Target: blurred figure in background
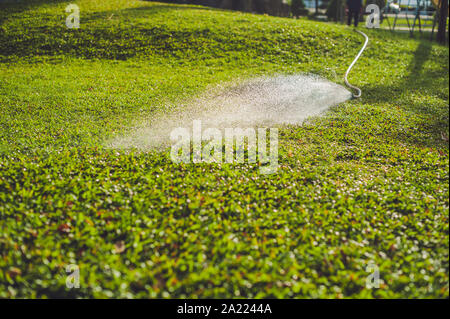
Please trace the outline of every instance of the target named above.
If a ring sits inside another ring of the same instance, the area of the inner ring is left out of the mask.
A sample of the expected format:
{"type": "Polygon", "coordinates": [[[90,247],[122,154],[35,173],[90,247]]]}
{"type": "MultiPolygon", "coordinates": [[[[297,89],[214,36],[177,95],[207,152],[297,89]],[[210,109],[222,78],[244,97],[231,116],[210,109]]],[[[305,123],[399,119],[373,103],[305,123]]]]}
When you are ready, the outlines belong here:
{"type": "Polygon", "coordinates": [[[348,19],[347,24],[350,26],[352,22],[352,19],[354,19],[354,26],[357,27],[359,22],[359,16],[362,6],[362,0],[347,0],[348,14],[348,19]]]}

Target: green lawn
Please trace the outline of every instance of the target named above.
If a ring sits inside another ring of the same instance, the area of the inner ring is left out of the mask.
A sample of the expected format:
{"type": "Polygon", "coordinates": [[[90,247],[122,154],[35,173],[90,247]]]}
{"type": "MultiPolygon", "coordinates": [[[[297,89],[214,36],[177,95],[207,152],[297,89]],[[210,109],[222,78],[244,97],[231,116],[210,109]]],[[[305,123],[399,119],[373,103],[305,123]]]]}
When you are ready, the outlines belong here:
{"type": "Polygon", "coordinates": [[[350,81],[363,89],[363,98],[345,103],[302,125],[280,128],[279,172],[273,175],[260,175],[256,165],[179,165],[171,162],[168,150],[143,152],[106,149],[105,142],[130,129],[138,119],[166,110],[219,84],[263,75],[312,72],[342,84],[342,76],[361,46],[363,38],[346,26],[161,3],[123,0],[105,1],[75,1],[81,8],[81,28],[77,30],[65,28],[66,1],[30,1],[19,4],[0,4],[0,297],[163,297],[287,297],[449,298],[449,48],[380,30],[367,31],[372,43],[350,76],[350,81]],[[371,261],[379,267],[382,283],[379,289],[366,289],[367,266],[371,261]],[[66,265],[80,265],[80,289],[66,289],[66,265]]]}
{"type": "MultiPolygon", "coordinates": [[[[389,22],[390,24],[390,28],[393,28],[395,21],[396,29],[400,28],[412,28],[414,24],[414,18],[410,18],[407,20],[403,15],[399,15],[396,21],[394,17],[389,17],[384,19],[381,26],[385,28],[389,28],[389,22]]],[[[420,32],[419,25],[422,29],[422,31],[429,31],[424,34],[430,38],[429,32],[431,32],[433,27],[433,17],[421,17],[421,20],[416,20],[414,29],[414,33],[416,37],[421,37],[420,32]]],[[[436,22],[434,33],[434,38],[436,38],[438,27],[438,23],[436,22]]],[[[448,19],[447,22],[448,25],[448,19]]]]}

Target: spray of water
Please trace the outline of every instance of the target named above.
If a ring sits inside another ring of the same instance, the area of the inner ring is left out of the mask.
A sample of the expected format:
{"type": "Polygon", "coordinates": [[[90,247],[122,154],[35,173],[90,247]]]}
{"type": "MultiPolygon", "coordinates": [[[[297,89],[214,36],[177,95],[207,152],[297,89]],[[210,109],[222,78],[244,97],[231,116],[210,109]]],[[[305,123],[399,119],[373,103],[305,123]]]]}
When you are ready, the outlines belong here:
{"type": "Polygon", "coordinates": [[[306,118],[318,115],[332,106],[339,104],[351,98],[351,93],[343,87],[318,76],[301,74],[303,75],[288,75],[258,78],[240,84],[224,90],[212,90],[194,100],[177,107],[176,111],[148,118],[128,135],[115,138],[107,143],[108,147],[119,149],[135,148],[144,150],[156,147],[167,146],[170,142],[170,133],[176,127],[191,128],[194,120],[201,120],[204,128],[213,127],[218,129],[237,127],[243,128],[252,127],[268,127],[286,124],[301,125],[306,118]]]}

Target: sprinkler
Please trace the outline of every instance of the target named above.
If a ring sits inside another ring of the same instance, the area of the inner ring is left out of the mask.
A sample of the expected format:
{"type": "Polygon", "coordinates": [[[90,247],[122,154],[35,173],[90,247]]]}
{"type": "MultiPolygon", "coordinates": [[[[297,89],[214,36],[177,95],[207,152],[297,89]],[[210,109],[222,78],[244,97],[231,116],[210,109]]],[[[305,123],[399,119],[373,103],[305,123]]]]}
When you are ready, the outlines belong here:
{"type": "Polygon", "coordinates": [[[360,98],[362,94],[361,89],[355,86],[351,85],[348,81],[348,75],[355,64],[361,56],[364,51],[366,48],[369,41],[369,40],[368,36],[364,33],[356,29],[353,30],[361,34],[365,37],[365,42],[363,46],[356,57],[351,64],[345,74],[344,79],[345,83],[348,87],[357,91],[356,95],[355,93],[352,94],[353,98],[360,98]]]}

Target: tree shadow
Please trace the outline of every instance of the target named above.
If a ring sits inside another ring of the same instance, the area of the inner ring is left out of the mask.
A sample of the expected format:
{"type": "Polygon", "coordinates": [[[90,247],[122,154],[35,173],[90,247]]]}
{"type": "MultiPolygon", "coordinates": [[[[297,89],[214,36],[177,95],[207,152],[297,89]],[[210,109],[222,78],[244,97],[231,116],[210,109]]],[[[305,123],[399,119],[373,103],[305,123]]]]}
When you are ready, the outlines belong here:
{"type": "MultiPolygon", "coordinates": [[[[420,42],[414,53],[413,58],[407,69],[407,75],[401,80],[395,83],[391,83],[371,86],[372,85],[365,86],[364,90],[365,94],[364,99],[364,103],[387,103],[398,106],[408,112],[414,113],[428,119],[426,130],[440,139],[442,133],[448,132],[449,125],[448,92],[443,91],[442,88],[448,87],[448,78],[443,77],[443,73],[448,72],[449,66],[448,60],[441,59],[441,62],[446,63],[439,69],[426,69],[425,64],[431,59],[433,44],[429,41],[425,40],[420,42]],[[413,95],[420,95],[424,93],[447,101],[447,108],[431,107],[427,101],[418,101],[413,99],[413,95]]],[[[425,142],[425,146],[436,146],[434,141],[425,142]]],[[[406,136],[404,142],[411,142],[406,136]]],[[[448,140],[446,146],[448,149],[448,140]]]]}
{"type": "MultiPolygon", "coordinates": [[[[109,16],[114,13],[120,13],[131,14],[137,16],[150,16],[167,13],[174,10],[186,10],[219,11],[223,11],[223,9],[200,6],[196,5],[174,4],[158,4],[149,2],[148,4],[140,7],[134,8],[119,9],[119,10],[103,12],[92,12],[81,19],[88,21],[101,16],[109,16]]],[[[47,5],[65,3],[69,4],[73,2],[69,0],[0,0],[0,25],[9,15],[16,14],[35,9],[40,6],[47,5]]]]}
{"type": "Polygon", "coordinates": [[[213,8],[201,6],[188,5],[178,4],[149,4],[149,5],[133,8],[128,8],[116,10],[98,12],[94,12],[83,18],[85,22],[94,20],[100,17],[109,17],[115,14],[120,14],[120,16],[132,16],[137,18],[144,17],[151,17],[157,15],[169,14],[174,11],[188,10],[205,11],[224,11],[223,9],[213,8]]]}
{"type": "Polygon", "coordinates": [[[0,23],[3,16],[7,16],[9,14],[14,14],[19,13],[33,9],[42,5],[55,4],[67,2],[68,5],[71,2],[67,0],[0,0],[0,23]]]}
{"type": "MultiPolygon", "coordinates": [[[[138,51],[150,50],[150,48],[163,47],[163,42],[172,37],[179,38],[183,36],[182,31],[164,32],[163,27],[151,24],[136,26],[132,28],[125,27],[128,22],[148,18],[149,22],[154,17],[168,15],[172,12],[181,10],[210,11],[224,11],[221,9],[179,4],[163,4],[144,2],[143,6],[135,8],[126,8],[114,10],[86,12],[80,16],[81,27],[77,29],[67,29],[57,12],[46,19],[44,24],[32,25],[26,28],[27,38],[16,32],[0,32],[0,62],[6,62],[16,58],[38,58],[44,56],[52,57],[58,55],[69,55],[86,58],[99,58],[125,60],[136,55],[138,51]],[[137,38],[135,41],[123,41],[124,35],[137,38]]],[[[0,13],[0,22],[2,17],[7,19],[9,15],[35,9],[40,5],[51,3],[68,2],[61,0],[50,0],[49,2],[39,1],[17,5],[10,3],[4,6],[5,11],[0,13]]],[[[176,15],[169,19],[182,19],[176,15]]]]}
{"type": "Polygon", "coordinates": [[[423,73],[422,70],[424,65],[429,58],[432,48],[431,43],[421,42],[420,43],[414,54],[413,59],[407,68],[407,76],[403,78],[403,80],[393,85],[391,84],[370,86],[366,86],[365,90],[366,92],[365,101],[370,103],[377,102],[392,102],[392,94],[398,96],[412,89],[414,90],[423,88],[424,84],[428,86],[429,84],[427,80],[425,80],[427,74],[423,73]]]}

